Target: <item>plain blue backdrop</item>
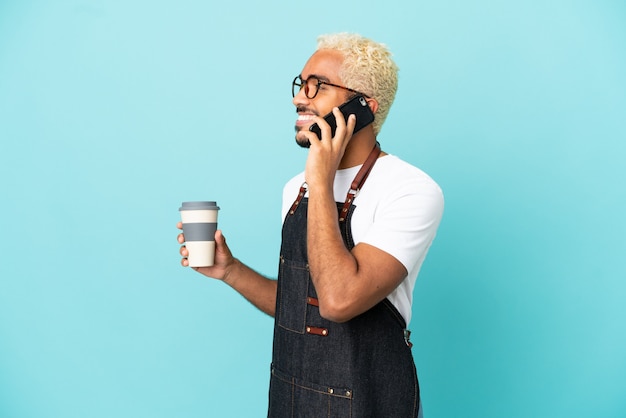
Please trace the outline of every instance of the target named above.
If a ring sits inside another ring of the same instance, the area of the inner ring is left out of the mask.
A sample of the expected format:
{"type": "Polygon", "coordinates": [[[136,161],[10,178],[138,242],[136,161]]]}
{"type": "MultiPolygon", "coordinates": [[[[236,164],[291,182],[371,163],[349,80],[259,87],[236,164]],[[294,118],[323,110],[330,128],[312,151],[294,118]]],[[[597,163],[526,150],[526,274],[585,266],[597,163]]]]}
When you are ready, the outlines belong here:
{"type": "Polygon", "coordinates": [[[397,100],[379,138],[384,149],[424,169],[442,186],[447,200],[443,222],[416,286],[412,324],[414,347],[426,417],[626,417],[626,281],[625,254],[626,62],[626,3],[616,0],[496,1],[322,1],[315,3],[181,0],[165,2],[141,0],[0,0],[0,352],[0,416],[4,418],[92,417],[263,417],[266,411],[272,322],[228,287],[179,266],[176,224],[181,200],[218,200],[221,226],[235,254],[263,274],[275,276],[280,238],[280,198],[283,183],[302,168],[307,154],[294,144],[290,83],[314,49],[318,34],[341,31],[358,32],[389,45],[401,69],[397,100]]]}

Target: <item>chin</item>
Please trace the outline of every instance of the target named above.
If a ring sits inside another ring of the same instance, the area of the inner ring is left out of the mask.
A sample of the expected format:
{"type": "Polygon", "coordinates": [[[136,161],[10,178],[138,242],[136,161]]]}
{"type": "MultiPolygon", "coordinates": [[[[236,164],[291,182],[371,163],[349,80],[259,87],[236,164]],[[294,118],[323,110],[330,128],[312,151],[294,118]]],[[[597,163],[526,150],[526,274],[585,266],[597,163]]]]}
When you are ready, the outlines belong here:
{"type": "Polygon", "coordinates": [[[301,138],[299,138],[298,134],[302,129],[298,127],[296,127],[295,130],[296,130],[296,134],[295,138],[296,142],[300,147],[305,148],[310,148],[310,144],[311,146],[309,139],[305,137],[301,138]]]}
{"type": "Polygon", "coordinates": [[[302,139],[304,140],[298,139],[296,136],[296,142],[300,147],[305,148],[310,148],[310,141],[306,138],[302,139]]]}

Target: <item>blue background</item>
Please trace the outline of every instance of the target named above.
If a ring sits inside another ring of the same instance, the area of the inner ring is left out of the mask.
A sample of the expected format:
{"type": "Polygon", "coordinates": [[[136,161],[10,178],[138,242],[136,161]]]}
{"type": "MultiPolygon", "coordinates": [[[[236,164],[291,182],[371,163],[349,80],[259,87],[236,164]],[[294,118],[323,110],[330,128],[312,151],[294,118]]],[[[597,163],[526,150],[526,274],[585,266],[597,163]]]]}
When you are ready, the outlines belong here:
{"type": "Polygon", "coordinates": [[[210,199],[221,205],[220,224],[235,254],[262,273],[275,277],[280,231],[280,199],[283,182],[302,169],[307,153],[294,145],[290,83],[314,49],[317,34],[341,31],[359,32],[389,45],[401,69],[399,94],[379,139],[385,149],[426,170],[444,188],[447,211],[416,287],[412,324],[414,349],[427,417],[626,417],[626,304],[624,160],[626,156],[626,3],[616,0],[495,1],[322,1],[315,3],[181,0],[166,2],[140,0],[0,0],[0,231],[0,415],[4,418],[61,417],[261,417],[265,415],[273,322],[226,286],[179,266],[176,224],[180,201],[210,199]]]}

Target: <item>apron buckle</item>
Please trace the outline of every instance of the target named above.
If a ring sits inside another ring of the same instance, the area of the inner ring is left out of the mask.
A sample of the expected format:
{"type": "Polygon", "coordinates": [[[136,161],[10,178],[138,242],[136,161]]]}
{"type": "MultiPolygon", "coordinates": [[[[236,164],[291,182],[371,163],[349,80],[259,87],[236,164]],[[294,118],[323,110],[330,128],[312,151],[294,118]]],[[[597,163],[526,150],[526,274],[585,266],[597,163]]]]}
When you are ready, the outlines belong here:
{"type": "Polygon", "coordinates": [[[412,348],[413,345],[410,341],[411,330],[405,329],[403,330],[404,334],[404,338],[406,345],[410,348],[412,348]]]}

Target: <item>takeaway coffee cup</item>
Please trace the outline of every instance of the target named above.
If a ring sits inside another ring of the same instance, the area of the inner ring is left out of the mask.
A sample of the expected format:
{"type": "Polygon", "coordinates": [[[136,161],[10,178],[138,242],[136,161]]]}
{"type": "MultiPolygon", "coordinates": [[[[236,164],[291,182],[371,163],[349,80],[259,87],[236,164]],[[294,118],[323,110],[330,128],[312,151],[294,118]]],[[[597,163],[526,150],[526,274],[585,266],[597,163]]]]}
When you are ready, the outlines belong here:
{"type": "Polygon", "coordinates": [[[214,201],[197,201],[193,202],[183,202],[179,210],[180,211],[186,248],[189,251],[188,260],[190,267],[203,267],[214,265],[215,246],[215,242],[214,238],[217,227],[217,216],[219,208],[214,201]]]}

